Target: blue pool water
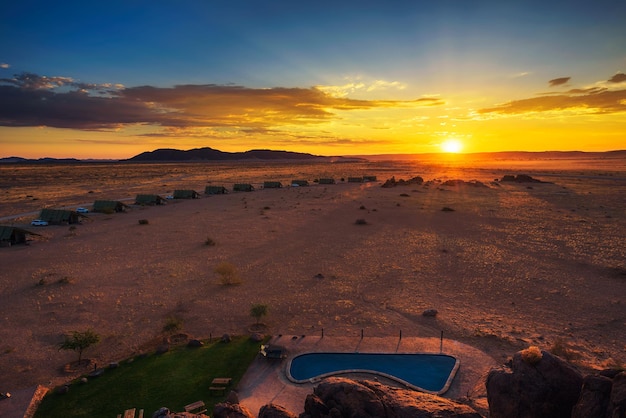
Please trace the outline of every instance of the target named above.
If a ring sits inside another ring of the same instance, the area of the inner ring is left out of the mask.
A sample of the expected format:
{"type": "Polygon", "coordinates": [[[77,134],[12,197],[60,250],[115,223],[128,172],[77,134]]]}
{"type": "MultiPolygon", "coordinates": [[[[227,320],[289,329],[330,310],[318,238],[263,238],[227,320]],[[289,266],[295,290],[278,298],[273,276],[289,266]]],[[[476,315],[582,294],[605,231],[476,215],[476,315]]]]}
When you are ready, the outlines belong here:
{"type": "Polygon", "coordinates": [[[448,387],[458,367],[458,360],[451,356],[439,354],[383,353],[307,353],[296,356],[292,359],[288,367],[288,377],[293,381],[299,383],[307,382],[312,379],[350,372],[363,372],[377,374],[393,379],[416,389],[434,393],[443,393],[448,387]]]}

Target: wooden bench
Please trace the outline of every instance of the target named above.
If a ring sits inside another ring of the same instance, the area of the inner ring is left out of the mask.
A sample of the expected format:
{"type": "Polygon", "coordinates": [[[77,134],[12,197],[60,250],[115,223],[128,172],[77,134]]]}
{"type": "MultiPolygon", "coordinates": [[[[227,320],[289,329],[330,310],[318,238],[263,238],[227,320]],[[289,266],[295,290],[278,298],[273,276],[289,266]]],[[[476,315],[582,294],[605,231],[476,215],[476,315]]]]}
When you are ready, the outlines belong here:
{"type": "Polygon", "coordinates": [[[207,411],[205,404],[203,401],[198,401],[184,406],[185,412],[186,412],[194,414],[202,414],[207,411]]]}

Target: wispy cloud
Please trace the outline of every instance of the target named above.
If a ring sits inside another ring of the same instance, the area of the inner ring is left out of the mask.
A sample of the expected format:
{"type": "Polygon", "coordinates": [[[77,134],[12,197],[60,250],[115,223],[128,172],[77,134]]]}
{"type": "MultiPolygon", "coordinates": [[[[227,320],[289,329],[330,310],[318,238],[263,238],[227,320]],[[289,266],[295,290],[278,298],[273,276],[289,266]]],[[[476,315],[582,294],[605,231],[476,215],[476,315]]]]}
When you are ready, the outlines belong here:
{"type": "Polygon", "coordinates": [[[556,78],[548,81],[550,87],[559,86],[567,83],[571,78],[572,77],[559,77],[561,78],[556,78]]]}
{"type": "Polygon", "coordinates": [[[608,80],[608,82],[613,83],[618,83],[625,82],[626,80],[626,74],[619,72],[618,72],[608,80]]]}
{"type": "MultiPolygon", "coordinates": [[[[262,89],[233,85],[180,85],[169,88],[142,86],[127,88],[119,85],[82,83],[67,77],[50,77],[29,73],[22,73],[10,79],[0,79],[0,126],[43,126],[89,130],[117,129],[129,125],[153,125],[162,129],[150,135],[190,135],[192,129],[199,135],[215,135],[217,131],[254,132],[268,132],[278,126],[315,124],[338,117],[335,113],[339,111],[362,110],[378,108],[408,108],[443,104],[443,99],[428,97],[404,101],[382,100],[358,100],[335,96],[316,88],[274,88],[262,89]]],[[[381,83],[374,88],[401,87],[393,83],[381,83]]]]}
{"type": "Polygon", "coordinates": [[[0,68],[5,69],[11,68],[9,67],[11,66],[7,63],[0,63],[0,68]]]}
{"type": "MultiPolygon", "coordinates": [[[[580,88],[573,88],[566,91],[540,93],[535,97],[510,101],[491,107],[478,110],[479,114],[517,114],[562,111],[566,110],[578,113],[611,113],[626,112],[626,89],[613,89],[600,85],[590,87],[580,88]]],[[[559,86],[569,82],[570,77],[563,77],[548,81],[550,86],[559,86]]],[[[626,80],[626,75],[618,72],[608,81],[616,83],[626,80]]],[[[604,81],[600,84],[607,85],[604,81]]]]}

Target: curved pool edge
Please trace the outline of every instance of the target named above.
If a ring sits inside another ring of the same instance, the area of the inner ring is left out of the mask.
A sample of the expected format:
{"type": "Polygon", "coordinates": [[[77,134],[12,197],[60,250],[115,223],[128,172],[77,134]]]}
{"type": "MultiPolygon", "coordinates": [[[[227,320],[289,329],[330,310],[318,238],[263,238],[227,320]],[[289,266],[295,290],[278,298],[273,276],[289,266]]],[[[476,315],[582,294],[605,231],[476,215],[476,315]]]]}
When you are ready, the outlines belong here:
{"type": "Polygon", "coordinates": [[[296,358],[308,354],[324,354],[347,353],[352,352],[323,352],[309,351],[300,353],[292,357],[290,357],[286,365],[285,374],[288,380],[296,384],[315,384],[328,377],[356,373],[371,374],[377,376],[381,376],[401,384],[411,389],[418,391],[435,395],[441,395],[448,391],[460,366],[460,360],[456,357],[448,354],[420,352],[414,353],[397,353],[393,352],[387,353],[361,353],[364,354],[393,354],[416,355],[445,356],[455,359],[455,363],[449,374],[445,383],[439,391],[434,391],[425,389],[397,377],[381,371],[365,369],[349,369],[339,370],[327,373],[321,374],[311,378],[302,380],[295,379],[291,374],[291,369],[292,361],[296,358]]]}

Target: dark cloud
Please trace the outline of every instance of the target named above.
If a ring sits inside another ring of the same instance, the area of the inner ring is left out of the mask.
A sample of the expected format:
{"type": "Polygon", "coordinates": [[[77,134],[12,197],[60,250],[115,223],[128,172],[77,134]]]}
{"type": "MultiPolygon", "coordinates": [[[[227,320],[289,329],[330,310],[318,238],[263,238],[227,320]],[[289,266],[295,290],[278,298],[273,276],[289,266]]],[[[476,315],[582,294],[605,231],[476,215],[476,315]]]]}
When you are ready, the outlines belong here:
{"type": "Polygon", "coordinates": [[[511,101],[491,108],[486,108],[478,111],[482,114],[492,113],[507,114],[517,114],[533,112],[542,112],[581,108],[593,111],[595,113],[609,113],[626,112],[626,90],[616,90],[612,91],[605,89],[592,88],[590,89],[574,89],[567,93],[511,101]]]}
{"type": "Polygon", "coordinates": [[[550,87],[552,87],[562,85],[567,83],[571,78],[572,77],[560,77],[562,78],[557,78],[553,79],[548,82],[550,87]]]}
{"type": "Polygon", "coordinates": [[[620,83],[626,81],[626,74],[619,72],[618,72],[608,80],[608,82],[615,83],[620,83]]]}
{"type": "Polygon", "coordinates": [[[434,106],[444,104],[440,98],[423,98],[410,101],[369,101],[333,97],[315,88],[279,88],[255,89],[232,85],[181,85],[169,88],[146,86],[123,88],[119,86],[80,83],[66,77],[48,77],[30,73],[23,73],[10,79],[0,79],[0,126],[43,126],[79,129],[112,129],[131,124],[144,124],[160,126],[163,130],[155,135],[175,135],[186,129],[201,128],[216,129],[220,128],[231,129],[241,132],[267,132],[276,126],[288,124],[312,124],[338,117],[333,111],[397,107],[434,106]]]}

